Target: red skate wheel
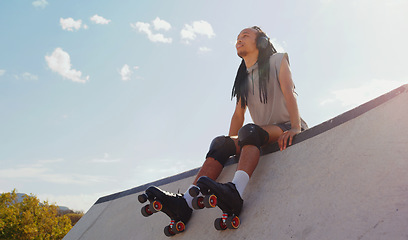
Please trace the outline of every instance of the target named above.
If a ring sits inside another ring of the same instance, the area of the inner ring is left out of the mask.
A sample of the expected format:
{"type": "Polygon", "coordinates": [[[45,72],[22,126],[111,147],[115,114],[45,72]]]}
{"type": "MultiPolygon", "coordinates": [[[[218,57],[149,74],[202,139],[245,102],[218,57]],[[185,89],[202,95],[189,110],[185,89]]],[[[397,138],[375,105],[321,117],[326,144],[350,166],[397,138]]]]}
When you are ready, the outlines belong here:
{"type": "Polygon", "coordinates": [[[203,202],[204,202],[205,207],[209,208],[213,208],[217,206],[217,197],[214,195],[206,195],[204,198],[203,202]]]}
{"type": "Polygon", "coordinates": [[[240,218],[239,220],[238,216],[231,216],[226,219],[226,224],[229,229],[235,229],[239,228],[240,224],[240,218]]]}
{"type": "Polygon", "coordinates": [[[200,196],[201,197],[194,197],[192,201],[192,205],[194,209],[198,210],[199,209],[203,209],[205,207],[204,204],[203,199],[204,201],[204,197],[200,196]]]}
{"type": "Polygon", "coordinates": [[[167,237],[171,237],[175,235],[175,234],[170,227],[171,226],[166,226],[164,229],[164,233],[167,237]]]}
{"type": "Polygon", "coordinates": [[[180,233],[184,231],[185,229],[185,224],[181,221],[180,221],[175,224],[173,226],[171,230],[175,233],[178,234],[176,233],[180,233]]]}
{"type": "Polygon", "coordinates": [[[162,206],[161,202],[154,200],[156,201],[151,202],[150,205],[150,211],[154,213],[157,212],[161,211],[163,206],[162,206]]]}
{"type": "Polygon", "coordinates": [[[227,227],[225,223],[223,222],[222,218],[217,218],[214,222],[214,227],[218,230],[223,230],[227,229],[227,227]]]}
{"type": "Polygon", "coordinates": [[[150,207],[151,206],[147,205],[143,207],[142,206],[141,212],[144,217],[148,217],[152,215],[154,213],[150,211],[150,207]]]}

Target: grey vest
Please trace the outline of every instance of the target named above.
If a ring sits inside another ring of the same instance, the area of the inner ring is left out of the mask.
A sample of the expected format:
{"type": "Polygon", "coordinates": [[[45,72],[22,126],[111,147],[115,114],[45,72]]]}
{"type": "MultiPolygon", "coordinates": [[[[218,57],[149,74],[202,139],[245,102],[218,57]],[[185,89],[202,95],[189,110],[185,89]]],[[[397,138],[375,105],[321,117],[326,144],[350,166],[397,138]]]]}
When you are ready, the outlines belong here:
{"type": "MultiPolygon", "coordinates": [[[[286,106],[286,102],[283,95],[278,78],[282,60],[285,56],[289,61],[287,53],[275,53],[270,58],[270,66],[269,81],[267,84],[267,93],[268,99],[266,105],[260,101],[259,90],[259,82],[258,65],[257,63],[247,69],[248,73],[248,96],[247,101],[250,114],[255,124],[261,126],[290,122],[290,118],[288,110],[286,106]]],[[[301,124],[304,129],[307,129],[307,125],[301,118],[301,124]]]]}

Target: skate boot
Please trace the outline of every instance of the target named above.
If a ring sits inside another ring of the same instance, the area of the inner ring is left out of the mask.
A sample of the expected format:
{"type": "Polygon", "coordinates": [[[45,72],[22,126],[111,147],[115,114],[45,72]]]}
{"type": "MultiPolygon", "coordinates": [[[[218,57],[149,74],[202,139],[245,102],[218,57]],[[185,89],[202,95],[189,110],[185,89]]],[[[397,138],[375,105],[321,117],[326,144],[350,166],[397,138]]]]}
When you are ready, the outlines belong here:
{"type": "Polygon", "coordinates": [[[190,218],[192,214],[192,209],[188,205],[182,194],[175,194],[164,191],[155,186],[151,186],[142,194],[138,196],[139,203],[144,203],[149,199],[150,204],[144,206],[141,210],[142,215],[146,217],[150,216],[155,213],[160,211],[166,214],[171,220],[170,224],[164,228],[164,232],[166,236],[170,237],[182,232],[185,230],[185,227],[190,218]]]}
{"type": "Polygon", "coordinates": [[[240,224],[239,215],[242,209],[243,204],[243,200],[241,197],[234,184],[230,182],[228,183],[219,183],[205,176],[199,178],[197,182],[197,186],[190,189],[190,194],[194,197],[193,202],[193,207],[196,209],[201,209],[205,207],[210,208],[217,206],[223,211],[223,217],[215,219],[214,225],[217,230],[233,229],[237,229],[240,224]],[[200,192],[205,196],[198,196],[200,192]]]}

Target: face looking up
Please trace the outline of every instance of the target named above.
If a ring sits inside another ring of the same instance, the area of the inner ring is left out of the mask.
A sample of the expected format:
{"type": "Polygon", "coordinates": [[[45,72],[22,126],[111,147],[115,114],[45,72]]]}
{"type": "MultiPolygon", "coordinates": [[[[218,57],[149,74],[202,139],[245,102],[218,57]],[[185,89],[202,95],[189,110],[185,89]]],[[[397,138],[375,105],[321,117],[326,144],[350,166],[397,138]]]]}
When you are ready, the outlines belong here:
{"type": "Polygon", "coordinates": [[[256,42],[257,36],[257,32],[255,29],[249,28],[245,28],[247,29],[242,30],[238,36],[237,39],[236,45],[237,53],[239,57],[243,58],[250,54],[257,53],[258,53],[257,45],[256,42]]]}

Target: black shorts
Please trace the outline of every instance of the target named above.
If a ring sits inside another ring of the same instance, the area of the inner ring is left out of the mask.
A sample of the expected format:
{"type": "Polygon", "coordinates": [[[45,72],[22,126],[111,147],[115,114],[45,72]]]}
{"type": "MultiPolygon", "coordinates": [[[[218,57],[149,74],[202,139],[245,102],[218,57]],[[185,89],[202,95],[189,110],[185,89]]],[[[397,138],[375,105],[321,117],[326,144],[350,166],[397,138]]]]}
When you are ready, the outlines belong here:
{"type": "MultiPolygon", "coordinates": [[[[285,122],[287,123],[280,123],[275,125],[278,126],[283,132],[287,131],[291,129],[291,123],[289,122],[285,122]]],[[[302,127],[301,130],[302,131],[306,130],[302,127]]]]}

